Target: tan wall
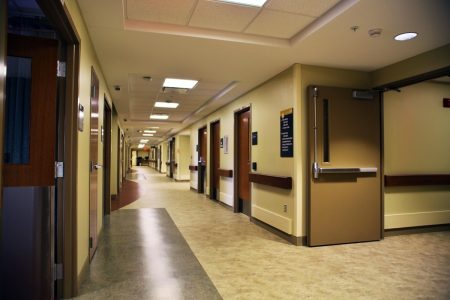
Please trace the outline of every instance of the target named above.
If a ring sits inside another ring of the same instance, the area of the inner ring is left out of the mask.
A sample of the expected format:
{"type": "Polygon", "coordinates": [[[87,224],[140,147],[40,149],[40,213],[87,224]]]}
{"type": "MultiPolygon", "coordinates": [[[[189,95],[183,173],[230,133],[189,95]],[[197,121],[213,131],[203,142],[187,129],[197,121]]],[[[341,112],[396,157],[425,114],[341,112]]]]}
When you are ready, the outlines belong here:
{"type": "MultiPolygon", "coordinates": [[[[450,84],[443,84],[426,82],[400,89],[402,93],[392,92],[384,93],[384,137],[385,175],[422,174],[450,174],[450,108],[443,108],[442,99],[450,96],[450,84]]],[[[428,187],[391,187],[385,189],[385,228],[395,228],[437,224],[450,223],[450,188],[446,186],[428,187]]]]}
{"type": "Polygon", "coordinates": [[[373,72],[372,76],[373,76],[372,86],[377,86],[411,77],[442,68],[450,66],[450,43],[444,46],[424,53],[397,63],[388,66],[373,72]]]}
{"type": "MultiPolygon", "coordinates": [[[[103,117],[104,95],[106,94],[108,99],[111,99],[104,78],[103,74],[88,34],[77,3],[73,0],[66,0],[65,4],[74,23],[81,40],[80,64],[79,85],[79,101],[84,107],[85,111],[84,132],[78,132],[78,150],[77,197],[77,249],[78,273],[80,273],[84,264],[87,262],[89,250],[89,154],[90,102],[91,67],[93,67],[100,81],[99,92],[99,127],[103,122],[103,117]]],[[[102,226],[103,198],[103,169],[98,170],[98,200],[97,231],[100,232],[102,226]]],[[[100,134],[98,140],[98,160],[99,164],[103,164],[103,144],[100,140],[100,134]]]]}
{"type": "Polygon", "coordinates": [[[370,87],[371,81],[371,77],[370,73],[357,71],[320,67],[306,65],[302,65],[297,68],[299,68],[301,100],[298,106],[296,118],[301,120],[300,129],[301,127],[299,140],[301,140],[301,156],[297,158],[297,168],[302,174],[298,176],[296,181],[299,191],[299,202],[302,204],[297,207],[298,220],[300,221],[296,224],[296,231],[299,236],[306,236],[306,222],[307,182],[311,166],[309,166],[307,161],[308,153],[308,94],[307,90],[309,85],[317,85],[337,87],[356,88],[366,88],[370,87]]]}
{"type": "Polygon", "coordinates": [[[164,142],[160,144],[161,148],[161,170],[160,172],[164,174],[165,173],[167,172],[167,168],[166,163],[168,161],[167,152],[167,144],[168,143],[164,142]]]}
{"type": "MultiPolygon", "coordinates": [[[[252,161],[258,164],[258,172],[274,175],[285,176],[291,176],[295,179],[294,158],[280,158],[280,111],[294,107],[295,101],[295,92],[294,68],[289,68],[258,87],[200,121],[190,127],[191,133],[191,151],[192,155],[191,164],[197,165],[198,154],[195,149],[198,142],[198,129],[208,124],[208,163],[210,159],[209,142],[210,138],[209,125],[211,121],[220,120],[221,137],[228,136],[228,154],[224,154],[224,149],[220,149],[220,167],[224,169],[234,169],[234,111],[242,107],[251,106],[252,119],[251,124],[251,132],[258,131],[258,145],[251,146],[252,161]]],[[[293,227],[295,216],[294,210],[295,204],[295,190],[290,191],[252,183],[251,187],[252,201],[252,216],[289,234],[295,233],[293,227]],[[284,212],[284,205],[287,205],[287,212],[284,212]]],[[[233,205],[234,186],[232,178],[221,178],[219,200],[229,205],[233,205]]],[[[197,172],[191,172],[191,186],[198,184],[193,180],[197,172]]],[[[208,193],[210,179],[207,171],[207,179],[206,190],[208,193]]],[[[294,139],[294,144],[298,142],[294,139]]]]}
{"type": "Polygon", "coordinates": [[[176,174],[173,175],[176,180],[189,180],[190,178],[189,165],[191,157],[190,136],[182,135],[177,135],[175,142],[175,159],[178,165],[176,169],[176,174]]]}

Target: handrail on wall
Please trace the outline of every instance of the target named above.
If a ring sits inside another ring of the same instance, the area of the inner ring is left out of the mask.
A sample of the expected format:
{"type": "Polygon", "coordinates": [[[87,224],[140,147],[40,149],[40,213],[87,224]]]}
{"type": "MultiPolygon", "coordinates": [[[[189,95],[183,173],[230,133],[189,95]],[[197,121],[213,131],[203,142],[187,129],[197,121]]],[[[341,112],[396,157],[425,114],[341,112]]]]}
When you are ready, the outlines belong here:
{"type": "Polygon", "coordinates": [[[399,186],[413,186],[436,185],[450,185],[450,174],[422,174],[418,175],[384,175],[384,184],[386,187],[399,186]]]}
{"type": "Polygon", "coordinates": [[[253,173],[249,173],[249,181],[255,183],[271,186],[283,189],[287,189],[291,190],[292,188],[292,177],[288,177],[276,176],[251,172],[253,173]]]}

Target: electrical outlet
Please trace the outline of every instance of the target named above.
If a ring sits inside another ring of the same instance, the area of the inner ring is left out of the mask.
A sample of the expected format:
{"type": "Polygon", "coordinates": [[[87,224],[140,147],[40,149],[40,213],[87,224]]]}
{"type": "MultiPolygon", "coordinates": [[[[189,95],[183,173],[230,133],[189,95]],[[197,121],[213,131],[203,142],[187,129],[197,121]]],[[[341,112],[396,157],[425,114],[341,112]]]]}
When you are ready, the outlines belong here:
{"type": "Polygon", "coordinates": [[[284,205],[284,211],[286,214],[287,210],[287,205],[284,205]]]}

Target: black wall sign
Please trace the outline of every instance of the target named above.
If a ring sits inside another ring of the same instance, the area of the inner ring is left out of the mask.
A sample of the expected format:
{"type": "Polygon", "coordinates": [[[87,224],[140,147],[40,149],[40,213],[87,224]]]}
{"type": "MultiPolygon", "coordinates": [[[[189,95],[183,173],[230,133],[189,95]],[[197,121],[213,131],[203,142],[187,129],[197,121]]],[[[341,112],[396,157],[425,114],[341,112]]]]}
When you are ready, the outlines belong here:
{"type": "Polygon", "coordinates": [[[280,157],[293,157],[293,110],[292,108],[280,112],[280,157]]]}
{"type": "Polygon", "coordinates": [[[258,132],[252,132],[252,145],[258,145],[258,132]]]}

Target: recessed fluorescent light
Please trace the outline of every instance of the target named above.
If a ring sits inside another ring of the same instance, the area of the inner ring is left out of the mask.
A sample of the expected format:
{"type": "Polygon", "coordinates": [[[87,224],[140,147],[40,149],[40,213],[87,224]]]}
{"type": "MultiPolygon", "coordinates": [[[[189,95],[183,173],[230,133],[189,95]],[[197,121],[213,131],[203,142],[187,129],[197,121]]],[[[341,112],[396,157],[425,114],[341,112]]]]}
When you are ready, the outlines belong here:
{"type": "Polygon", "coordinates": [[[219,0],[217,1],[222,2],[236,4],[248,6],[262,7],[265,3],[268,0],[219,0]]]}
{"type": "Polygon", "coordinates": [[[141,139],[140,142],[141,144],[145,144],[149,142],[149,140],[147,139],[141,139]]]}
{"type": "Polygon", "coordinates": [[[169,118],[169,116],[165,114],[152,114],[151,116],[150,114],[150,119],[152,119],[165,120],[169,118]]]}
{"type": "Polygon", "coordinates": [[[184,88],[191,89],[195,87],[197,85],[198,81],[196,80],[178,79],[172,78],[166,78],[164,82],[163,87],[172,88],[184,88]]]}
{"type": "Polygon", "coordinates": [[[144,133],[143,136],[146,137],[150,137],[154,136],[154,134],[146,133],[144,133]]]}
{"type": "Polygon", "coordinates": [[[399,34],[394,37],[395,40],[398,41],[405,41],[413,39],[419,35],[415,32],[407,32],[405,33],[399,34]]]}
{"type": "Polygon", "coordinates": [[[146,146],[143,144],[139,144],[138,147],[140,149],[144,148],[146,146]]]}
{"type": "Polygon", "coordinates": [[[155,129],[159,129],[159,127],[157,126],[151,126],[153,127],[149,127],[147,128],[155,129]]]}
{"type": "Polygon", "coordinates": [[[179,103],[169,102],[155,102],[155,105],[153,106],[160,108],[177,108],[179,105],[179,103]]]}
{"type": "Polygon", "coordinates": [[[156,133],[156,130],[145,130],[142,132],[147,133],[156,133]]]}

